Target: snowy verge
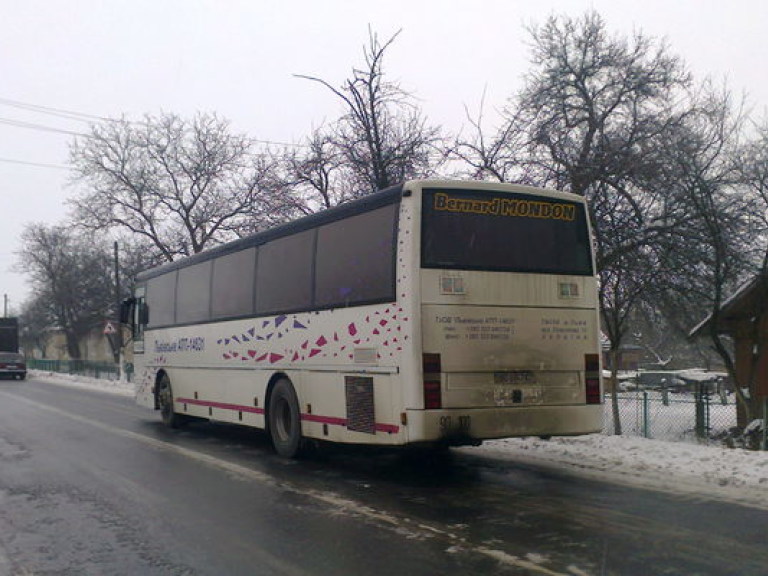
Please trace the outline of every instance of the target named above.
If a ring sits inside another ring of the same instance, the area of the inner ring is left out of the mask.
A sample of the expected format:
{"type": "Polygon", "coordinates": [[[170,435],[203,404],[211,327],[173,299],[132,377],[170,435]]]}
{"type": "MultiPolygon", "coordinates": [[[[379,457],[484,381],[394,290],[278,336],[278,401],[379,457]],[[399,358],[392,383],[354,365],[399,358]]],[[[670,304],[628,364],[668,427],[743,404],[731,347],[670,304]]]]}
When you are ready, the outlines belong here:
{"type": "Polygon", "coordinates": [[[536,438],[521,438],[487,441],[477,451],[490,458],[527,463],[552,468],[595,479],[679,494],[694,498],[727,501],[768,510],[768,452],[758,452],[715,446],[668,442],[637,437],[615,436],[594,434],[580,437],[556,438],[547,441],[536,438]]]}
{"type": "Polygon", "coordinates": [[[128,382],[122,382],[115,380],[110,380],[91,378],[86,376],[65,374],[39,370],[30,370],[27,376],[46,383],[76,388],[87,389],[120,395],[133,397],[135,394],[135,384],[128,382]]]}
{"type": "MultiPolygon", "coordinates": [[[[594,434],[580,437],[556,438],[547,441],[536,438],[521,438],[487,441],[479,448],[460,448],[468,454],[481,454],[485,457],[510,462],[521,462],[555,469],[590,478],[679,494],[694,498],[727,501],[768,510],[768,452],[758,452],[686,443],[679,443],[633,437],[594,434]]],[[[129,383],[32,370],[29,376],[46,383],[100,391],[129,397],[134,395],[134,385],[129,383]]]]}

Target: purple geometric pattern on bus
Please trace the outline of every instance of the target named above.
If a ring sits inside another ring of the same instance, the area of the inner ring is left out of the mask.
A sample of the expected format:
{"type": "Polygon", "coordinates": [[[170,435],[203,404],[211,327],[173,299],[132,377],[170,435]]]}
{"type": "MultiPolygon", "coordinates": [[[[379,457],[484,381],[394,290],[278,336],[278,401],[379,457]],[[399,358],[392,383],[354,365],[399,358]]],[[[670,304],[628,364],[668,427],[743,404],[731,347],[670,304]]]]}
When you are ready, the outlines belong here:
{"type": "Polygon", "coordinates": [[[332,330],[327,333],[313,329],[329,322],[334,315],[343,314],[340,310],[291,315],[281,315],[271,319],[264,319],[241,334],[231,334],[215,341],[221,348],[221,356],[224,360],[260,364],[276,364],[283,361],[296,362],[344,357],[354,358],[353,347],[377,348],[378,358],[392,357],[402,349],[405,336],[401,336],[402,324],[409,320],[401,307],[390,306],[371,313],[362,320],[347,323],[344,331],[332,330]],[[313,322],[315,316],[321,316],[324,321],[313,322]]]}

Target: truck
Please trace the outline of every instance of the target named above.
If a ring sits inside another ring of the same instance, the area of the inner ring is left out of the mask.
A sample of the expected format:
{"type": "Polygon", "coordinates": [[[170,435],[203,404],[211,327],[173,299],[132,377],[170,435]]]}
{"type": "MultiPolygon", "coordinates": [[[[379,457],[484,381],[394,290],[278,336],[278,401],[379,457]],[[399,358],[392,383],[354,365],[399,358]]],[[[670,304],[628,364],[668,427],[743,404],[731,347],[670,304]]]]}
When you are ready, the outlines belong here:
{"type": "Polygon", "coordinates": [[[18,318],[12,317],[4,317],[0,319],[0,352],[10,352],[19,353],[19,333],[18,318]]]}
{"type": "Polygon", "coordinates": [[[0,319],[0,378],[9,377],[20,380],[24,380],[27,375],[27,369],[24,355],[19,352],[19,337],[18,318],[4,317],[0,319]]]}

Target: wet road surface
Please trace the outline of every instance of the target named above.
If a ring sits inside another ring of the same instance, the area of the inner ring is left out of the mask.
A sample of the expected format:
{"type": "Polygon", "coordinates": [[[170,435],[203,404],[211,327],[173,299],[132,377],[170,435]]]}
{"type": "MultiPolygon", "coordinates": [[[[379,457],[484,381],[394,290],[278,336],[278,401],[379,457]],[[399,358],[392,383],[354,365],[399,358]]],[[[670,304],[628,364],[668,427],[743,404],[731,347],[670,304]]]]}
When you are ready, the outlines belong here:
{"type": "Polygon", "coordinates": [[[510,461],[505,463],[463,450],[441,455],[358,449],[329,448],[303,461],[285,461],[275,457],[262,433],[227,425],[199,423],[175,432],[162,427],[158,415],[134,406],[130,398],[33,382],[0,381],[0,575],[77,574],[278,574],[295,575],[572,574],[726,574],[768,574],[768,512],[709,500],[704,495],[680,496],[599,482],[510,461]]]}

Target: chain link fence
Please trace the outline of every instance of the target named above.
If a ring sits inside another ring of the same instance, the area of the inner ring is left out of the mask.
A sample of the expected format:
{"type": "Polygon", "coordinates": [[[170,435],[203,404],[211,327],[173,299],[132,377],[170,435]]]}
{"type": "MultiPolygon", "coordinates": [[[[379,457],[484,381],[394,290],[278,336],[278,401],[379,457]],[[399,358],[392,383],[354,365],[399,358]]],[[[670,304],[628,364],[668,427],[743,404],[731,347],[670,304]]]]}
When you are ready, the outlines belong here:
{"type": "MultiPolygon", "coordinates": [[[[100,379],[114,380],[118,380],[118,372],[116,363],[110,363],[96,362],[84,360],[52,360],[27,358],[27,368],[30,369],[84,376],[100,379]]],[[[133,365],[129,363],[125,365],[125,371],[126,379],[131,383],[133,376],[133,365]]]]}
{"type": "MultiPolygon", "coordinates": [[[[736,397],[724,389],[715,390],[705,384],[700,384],[689,390],[678,391],[662,390],[639,390],[619,392],[617,397],[622,434],[668,441],[719,443],[730,434],[737,423],[736,397]]],[[[603,433],[611,435],[615,433],[612,400],[612,394],[607,394],[605,400],[604,423],[603,433]]]]}

